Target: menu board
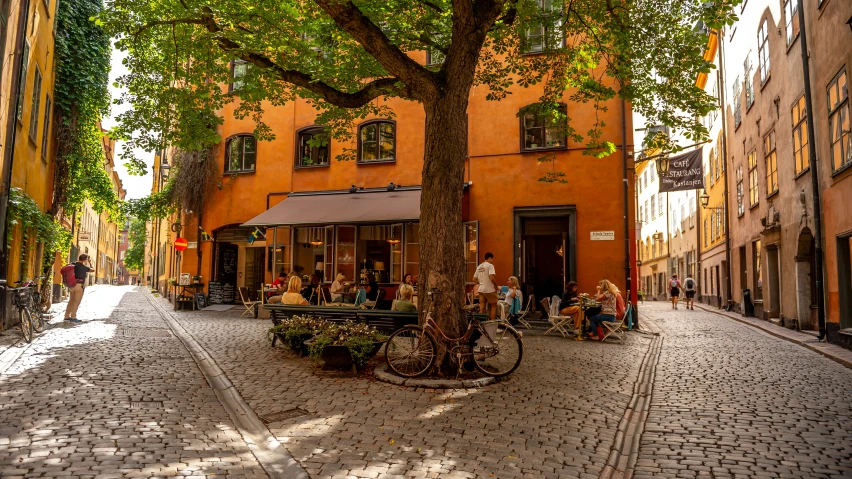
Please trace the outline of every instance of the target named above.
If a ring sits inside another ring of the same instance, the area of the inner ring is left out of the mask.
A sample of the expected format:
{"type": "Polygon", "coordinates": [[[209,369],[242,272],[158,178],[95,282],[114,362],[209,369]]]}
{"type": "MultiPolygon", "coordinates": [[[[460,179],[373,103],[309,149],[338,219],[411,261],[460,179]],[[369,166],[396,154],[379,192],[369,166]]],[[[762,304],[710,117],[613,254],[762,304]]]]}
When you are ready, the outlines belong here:
{"type": "Polygon", "coordinates": [[[230,304],[234,303],[235,297],[235,285],[228,283],[223,283],[223,303],[230,304]]]}
{"type": "Polygon", "coordinates": [[[233,304],[235,297],[235,289],[234,285],[229,283],[215,282],[208,282],[208,304],[233,304]]]}

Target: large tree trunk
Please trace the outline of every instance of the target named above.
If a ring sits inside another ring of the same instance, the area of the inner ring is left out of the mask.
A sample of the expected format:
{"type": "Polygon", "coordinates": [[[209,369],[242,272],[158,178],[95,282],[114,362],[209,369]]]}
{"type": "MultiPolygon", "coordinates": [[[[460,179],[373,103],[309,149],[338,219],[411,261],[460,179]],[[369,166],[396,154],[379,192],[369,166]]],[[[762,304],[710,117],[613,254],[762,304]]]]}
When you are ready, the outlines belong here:
{"type": "MultiPolygon", "coordinates": [[[[468,95],[466,90],[454,95],[447,95],[425,104],[426,120],[425,154],[422,175],[422,185],[420,233],[420,274],[419,279],[421,324],[425,318],[425,311],[432,311],[432,316],[448,337],[459,337],[466,327],[463,311],[465,300],[464,284],[466,279],[463,238],[462,204],[467,137],[466,114],[468,95]],[[431,299],[426,293],[432,289],[439,289],[442,294],[431,299]]],[[[440,355],[437,363],[444,374],[451,372],[448,356],[440,355]]]]}

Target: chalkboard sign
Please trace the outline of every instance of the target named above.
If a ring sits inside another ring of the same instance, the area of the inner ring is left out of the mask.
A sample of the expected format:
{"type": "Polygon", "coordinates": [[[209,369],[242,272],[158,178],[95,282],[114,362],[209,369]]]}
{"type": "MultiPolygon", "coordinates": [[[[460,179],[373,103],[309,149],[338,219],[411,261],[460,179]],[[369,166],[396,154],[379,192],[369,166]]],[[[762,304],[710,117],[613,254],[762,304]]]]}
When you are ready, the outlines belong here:
{"type": "Polygon", "coordinates": [[[235,288],[233,284],[218,282],[208,282],[208,293],[207,304],[230,304],[234,303],[235,295],[235,288]]]}
{"type": "Polygon", "coordinates": [[[205,294],[202,292],[198,292],[200,293],[195,293],[195,298],[196,306],[198,310],[204,309],[207,305],[205,294]]]}

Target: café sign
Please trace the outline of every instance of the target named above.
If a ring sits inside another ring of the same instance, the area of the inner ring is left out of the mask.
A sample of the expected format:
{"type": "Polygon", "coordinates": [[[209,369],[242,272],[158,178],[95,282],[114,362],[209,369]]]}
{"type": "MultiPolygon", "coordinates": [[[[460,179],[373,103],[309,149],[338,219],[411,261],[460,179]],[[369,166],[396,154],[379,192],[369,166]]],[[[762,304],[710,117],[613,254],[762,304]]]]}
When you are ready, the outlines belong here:
{"type": "Polygon", "coordinates": [[[702,160],[702,147],[687,153],[669,158],[669,171],[664,175],[660,173],[660,192],[666,192],[692,190],[704,188],[704,180],[702,160]]]}

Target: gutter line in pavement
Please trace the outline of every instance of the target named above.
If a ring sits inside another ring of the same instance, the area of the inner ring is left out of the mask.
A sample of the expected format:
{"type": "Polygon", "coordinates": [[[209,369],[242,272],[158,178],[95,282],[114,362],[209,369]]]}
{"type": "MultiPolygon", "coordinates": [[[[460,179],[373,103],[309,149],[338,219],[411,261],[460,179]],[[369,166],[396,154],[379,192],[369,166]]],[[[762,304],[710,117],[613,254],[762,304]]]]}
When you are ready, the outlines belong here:
{"type": "Polygon", "coordinates": [[[255,412],[250,408],[213,358],[176,319],[170,311],[166,310],[152,297],[150,292],[145,291],[144,294],[157,312],[190,353],[207,381],[213,389],[219,401],[226,411],[251,451],[271,479],[309,479],[308,474],[261,421],[255,412]]]}

